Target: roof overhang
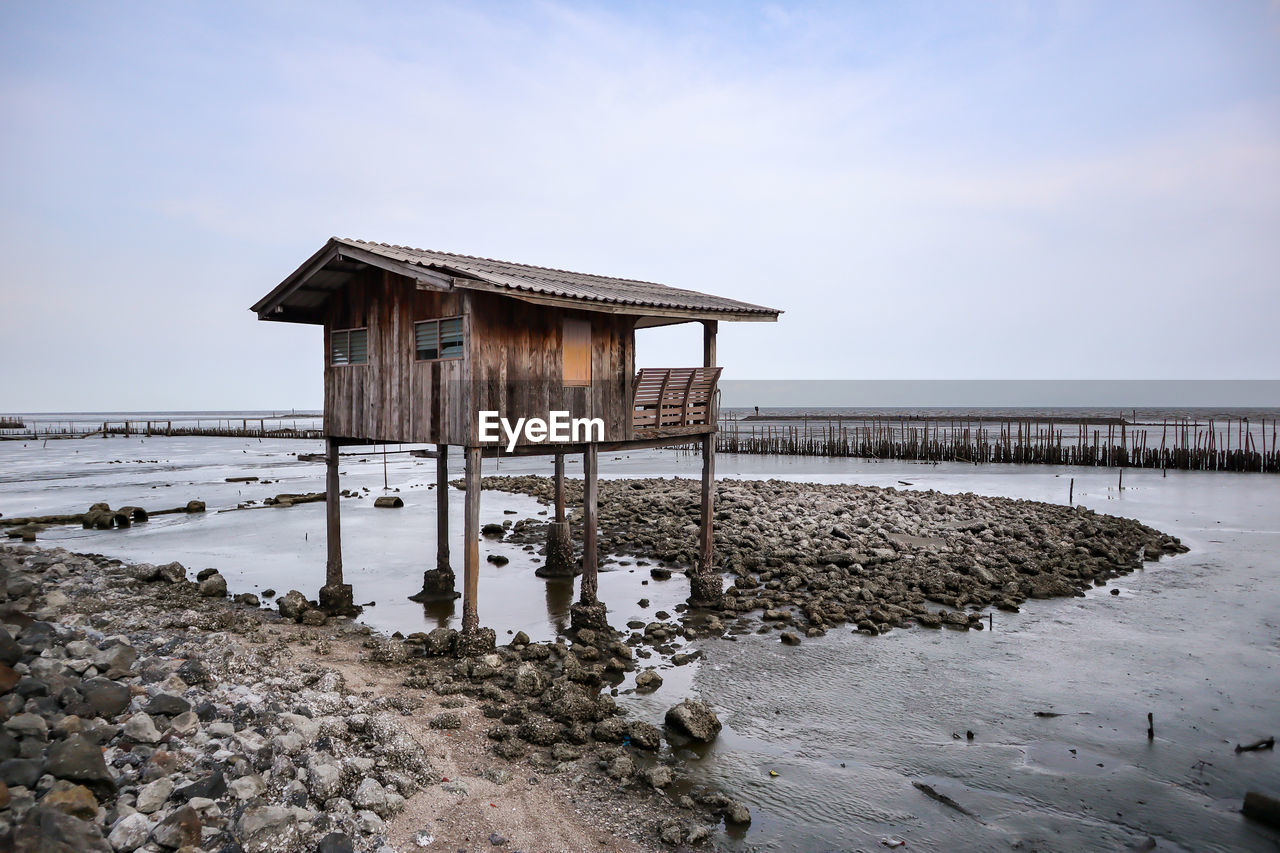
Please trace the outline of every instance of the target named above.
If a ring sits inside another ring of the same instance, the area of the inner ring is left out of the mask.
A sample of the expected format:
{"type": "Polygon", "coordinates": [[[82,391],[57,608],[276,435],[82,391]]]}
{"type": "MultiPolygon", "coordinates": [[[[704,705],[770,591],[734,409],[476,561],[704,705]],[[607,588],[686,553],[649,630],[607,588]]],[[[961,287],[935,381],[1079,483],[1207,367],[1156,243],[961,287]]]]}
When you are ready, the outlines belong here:
{"type": "Polygon", "coordinates": [[[326,244],[251,308],[261,320],[323,325],[327,301],[351,281],[355,275],[371,267],[387,271],[413,281],[418,289],[445,291],[466,290],[489,293],[534,304],[637,317],[637,328],[710,320],[775,322],[780,312],[769,309],[746,311],[641,305],[525,291],[491,282],[437,263],[431,268],[386,256],[333,237],[326,244]]]}

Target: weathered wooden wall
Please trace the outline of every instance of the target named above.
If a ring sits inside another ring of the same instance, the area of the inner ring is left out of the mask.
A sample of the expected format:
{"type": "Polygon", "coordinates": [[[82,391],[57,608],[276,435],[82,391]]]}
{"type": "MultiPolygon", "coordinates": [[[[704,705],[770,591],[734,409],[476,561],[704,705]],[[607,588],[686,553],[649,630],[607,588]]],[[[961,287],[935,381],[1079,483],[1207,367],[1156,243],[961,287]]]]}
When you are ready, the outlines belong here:
{"type": "Polygon", "coordinates": [[[504,296],[479,292],[418,290],[411,279],[372,269],[357,277],[328,303],[324,337],[325,431],[327,435],[358,440],[477,445],[478,439],[477,411],[492,410],[509,419],[547,417],[551,410],[568,411],[573,418],[603,418],[606,442],[631,439],[631,387],[634,370],[634,317],[543,306],[504,296]],[[419,320],[464,315],[465,355],[459,359],[416,362],[414,324],[419,320]],[[564,317],[587,320],[592,324],[591,385],[585,388],[564,386],[561,334],[564,317]],[[331,330],[368,327],[368,364],[333,366],[329,356],[331,330]]]}
{"type": "Polygon", "coordinates": [[[325,387],[325,432],[333,436],[362,440],[463,444],[469,429],[466,382],[468,354],[458,359],[416,362],[415,321],[465,314],[465,294],[417,290],[413,281],[371,268],[338,293],[329,304],[324,343],[325,387]],[[368,327],[369,362],[364,365],[331,366],[329,355],[329,334],[332,329],[368,327]]]}
{"type": "Polygon", "coordinates": [[[513,422],[520,417],[546,418],[552,410],[567,411],[572,418],[601,418],[605,424],[605,441],[619,441],[631,438],[631,385],[634,372],[634,317],[537,305],[498,295],[474,292],[471,297],[471,321],[472,409],[496,411],[513,422]],[[591,322],[591,386],[565,387],[564,382],[561,337],[564,318],[580,319],[591,322]]]}

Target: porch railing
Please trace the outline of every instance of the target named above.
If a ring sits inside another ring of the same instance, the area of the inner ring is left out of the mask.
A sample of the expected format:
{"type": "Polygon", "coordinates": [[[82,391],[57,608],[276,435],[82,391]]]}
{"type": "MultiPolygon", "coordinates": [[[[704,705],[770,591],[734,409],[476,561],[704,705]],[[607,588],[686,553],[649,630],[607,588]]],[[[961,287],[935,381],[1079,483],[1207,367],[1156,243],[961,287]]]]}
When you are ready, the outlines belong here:
{"type": "Polygon", "coordinates": [[[714,426],[714,407],[718,381],[721,371],[720,367],[696,367],[692,368],[644,368],[637,373],[634,383],[633,414],[633,429],[639,431],[645,431],[694,426],[714,426]]]}

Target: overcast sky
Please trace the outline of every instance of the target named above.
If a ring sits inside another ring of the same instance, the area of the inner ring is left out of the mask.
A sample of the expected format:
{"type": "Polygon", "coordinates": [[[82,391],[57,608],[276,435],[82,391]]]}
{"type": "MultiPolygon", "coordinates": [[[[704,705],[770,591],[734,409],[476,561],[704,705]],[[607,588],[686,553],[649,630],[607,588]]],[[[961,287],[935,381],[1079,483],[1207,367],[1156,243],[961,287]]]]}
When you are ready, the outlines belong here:
{"type": "MultiPolygon", "coordinates": [[[[1280,5],[1275,2],[1025,2],[807,4],[351,3],[3,3],[0,22],[0,411],[316,407],[322,398],[320,329],[259,321],[246,309],[334,234],[664,282],[785,309],[779,324],[723,324],[719,358],[731,378],[1277,378],[1280,338],[1280,5]]],[[[640,333],[640,363],[653,366],[693,365],[700,356],[697,327],[640,333]]]]}

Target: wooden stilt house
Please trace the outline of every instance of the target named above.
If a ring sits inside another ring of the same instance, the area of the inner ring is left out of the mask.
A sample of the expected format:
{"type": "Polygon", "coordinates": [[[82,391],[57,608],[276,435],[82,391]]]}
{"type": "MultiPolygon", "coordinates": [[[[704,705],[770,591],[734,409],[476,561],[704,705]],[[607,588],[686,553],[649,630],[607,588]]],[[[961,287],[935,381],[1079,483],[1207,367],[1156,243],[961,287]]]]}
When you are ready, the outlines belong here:
{"type": "Polygon", "coordinates": [[[447,492],[449,447],[461,448],[466,485],[462,634],[477,635],[480,461],[483,454],[554,455],[557,487],[556,520],[564,533],[563,454],[584,454],[584,550],[580,599],[573,616],[579,625],[603,621],[604,606],[596,599],[597,453],[698,441],[703,455],[700,560],[691,575],[691,604],[713,604],[723,592],[711,552],[717,383],[716,336],[719,321],[775,321],[780,311],[707,294],[655,284],[335,237],[251,308],[262,319],[324,326],[324,428],[327,438],[328,565],[320,603],[333,612],[350,611],[353,597],[342,576],[338,468],[340,446],[386,443],[432,443],[437,464],[438,552],[434,580],[437,594],[452,595],[453,575],[449,562],[447,492]],[[635,368],[635,334],[644,328],[690,322],[703,324],[703,365],[679,368],[635,368]],[[584,422],[584,429],[559,435],[524,431],[509,448],[506,432],[493,442],[492,418],[549,420],[557,411],[584,422]]]}

